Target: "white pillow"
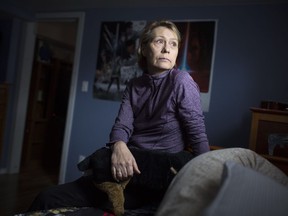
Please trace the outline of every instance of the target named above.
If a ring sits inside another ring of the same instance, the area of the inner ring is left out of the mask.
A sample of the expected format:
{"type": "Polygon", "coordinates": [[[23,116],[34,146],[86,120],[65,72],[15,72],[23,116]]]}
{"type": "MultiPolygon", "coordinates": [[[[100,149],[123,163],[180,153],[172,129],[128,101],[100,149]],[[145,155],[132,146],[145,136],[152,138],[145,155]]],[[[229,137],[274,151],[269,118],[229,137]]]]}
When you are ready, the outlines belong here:
{"type": "Polygon", "coordinates": [[[288,185],[288,177],[280,170],[270,163],[270,162],[254,152],[250,150],[242,148],[227,148],[218,150],[211,151],[198,156],[186,164],[179,172],[171,183],[156,213],[156,216],[188,216],[199,216],[203,211],[213,200],[216,195],[218,190],[220,187],[224,164],[227,161],[233,161],[244,166],[253,168],[261,173],[274,179],[282,184],[288,185]]]}
{"type": "Polygon", "coordinates": [[[283,185],[272,179],[254,170],[231,161],[225,163],[222,179],[223,184],[222,184],[219,192],[210,206],[202,216],[246,216],[253,215],[270,216],[274,215],[281,216],[286,216],[288,212],[288,187],[283,185]]]}

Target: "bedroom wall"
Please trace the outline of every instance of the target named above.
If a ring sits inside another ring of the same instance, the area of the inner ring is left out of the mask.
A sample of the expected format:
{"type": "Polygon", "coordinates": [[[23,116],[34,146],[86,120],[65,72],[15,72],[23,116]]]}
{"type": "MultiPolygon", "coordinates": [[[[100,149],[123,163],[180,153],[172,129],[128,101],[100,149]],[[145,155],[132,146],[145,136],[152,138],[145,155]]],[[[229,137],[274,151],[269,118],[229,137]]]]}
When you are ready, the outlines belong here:
{"type": "Polygon", "coordinates": [[[5,2],[1,2],[0,7],[0,31],[2,35],[2,40],[0,46],[0,69],[1,67],[0,76],[0,82],[9,84],[8,101],[6,117],[6,124],[4,127],[4,133],[3,144],[1,153],[0,158],[0,174],[6,173],[8,165],[10,158],[12,130],[16,126],[12,124],[15,117],[15,112],[17,101],[18,83],[19,75],[16,73],[19,69],[19,59],[21,55],[20,51],[22,46],[21,41],[22,32],[24,23],[34,20],[34,12],[32,11],[24,10],[19,7],[14,7],[5,2]]]}
{"type": "Polygon", "coordinates": [[[172,8],[164,7],[160,9],[152,8],[130,9],[92,9],[86,11],[84,32],[80,64],[76,99],[66,175],[66,181],[70,181],[82,175],[76,167],[80,155],[88,156],[96,149],[104,145],[108,141],[109,133],[120,104],[119,102],[101,100],[93,98],[92,86],[95,74],[99,34],[101,21],[140,20],[169,19],[175,20],[212,19],[218,20],[218,26],[210,109],[205,115],[208,136],[211,145],[216,145],[226,147],[248,147],[249,139],[251,115],[249,108],[253,106],[258,106],[261,100],[268,100],[288,102],[288,63],[287,59],[288,41],[288,4],[280,5],[263,5],[192,7],[186,7],[172,8]],[[89,81],[88,92],[81,92],[82,81],[89,81]]]}
{"type": "Polygon", "coordinates": [[[108,140],[110,130],[119,107],[119,102],[106,101],[93,98],[92,85],[95,70],[100,26],[101,21],[107,21],[152,19],[183,19],[187,20],[196,19],[218,19],[218,27],[211,100],[209,112],[205,113],[205,117],[210,144],[227,147],[248,147],[249,139],[251,115],[249,108],[253,106],[258,106],[261,100],[268,100],[288,102],[288,63],[287,59],[288,41],[288,5],[270,5],[256,6],[250,5],[248,6],[236,6],[179,8],[143,9],[111,9],[91,10],[87,11],[85,19],[85,28],[78,83],[78,87],[67,170],[66,181],[70,181],[81,175],[77,170],[76,165],[80,155],[88,155],[98,148],[104,145],[108,140]],[[81,83],[85,80],[89,81],[89,91],[85,93],[81,92],[81,83]]]}

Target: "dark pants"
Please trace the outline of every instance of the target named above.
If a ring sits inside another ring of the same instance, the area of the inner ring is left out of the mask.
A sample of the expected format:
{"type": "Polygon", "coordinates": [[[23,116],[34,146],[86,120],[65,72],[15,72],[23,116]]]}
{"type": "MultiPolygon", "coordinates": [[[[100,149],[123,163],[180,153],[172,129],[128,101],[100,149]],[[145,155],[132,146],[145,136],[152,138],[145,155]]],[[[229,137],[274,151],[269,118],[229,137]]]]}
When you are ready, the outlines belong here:
{"type": "MultiPolygon", "coordinates": [[[[103,192],[97,189],[94,185],[90,177],[82,177],[73,182],[67,183],[61,185],[53,186],[39,193],[28,210],[29,211],[46,210],[54,208],[69,207],[94,207],[99,208],[103,210],[108,210],[112,208],[111,204],[108,200],[108,196],[103,192]]],[[[162,198],[164,193],[160,192],[150,191],[145,189],[135,188],[132,187],[125,188],[125,209],[132,209],[141,208],[141,206],[150,205],[158,205],[162,198]]]]}
{"type": "Polygon", "coordinates": [[[103,206],[103,202],[107,202],[107,195],[101,191],[96,188],[89,177],[81,177],[75,181],[55,186],[50,187],[47,189],[40,192],[33,202],[28,211],[45,210],[54,208],[67,207],[94,207],[103,206]]]}

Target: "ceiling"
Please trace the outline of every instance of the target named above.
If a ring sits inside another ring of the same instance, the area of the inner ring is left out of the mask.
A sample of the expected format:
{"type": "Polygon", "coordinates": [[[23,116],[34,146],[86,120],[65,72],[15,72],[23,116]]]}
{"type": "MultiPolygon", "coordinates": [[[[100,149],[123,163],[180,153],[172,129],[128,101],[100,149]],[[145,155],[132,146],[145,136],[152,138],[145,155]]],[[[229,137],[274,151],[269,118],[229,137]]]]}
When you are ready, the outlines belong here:
{"type": "Polygon", "coordinates": [[[82,10],[92,8],[124,8],[155,7],[176,7],[197,6],[220,5],[230,5],[253,4],[262,4],[283,3],[287,3],[288,0],[1,0],[1,4],[3,3],[7,5],[23,9],[34,11],[70,10],[82,10]]]}

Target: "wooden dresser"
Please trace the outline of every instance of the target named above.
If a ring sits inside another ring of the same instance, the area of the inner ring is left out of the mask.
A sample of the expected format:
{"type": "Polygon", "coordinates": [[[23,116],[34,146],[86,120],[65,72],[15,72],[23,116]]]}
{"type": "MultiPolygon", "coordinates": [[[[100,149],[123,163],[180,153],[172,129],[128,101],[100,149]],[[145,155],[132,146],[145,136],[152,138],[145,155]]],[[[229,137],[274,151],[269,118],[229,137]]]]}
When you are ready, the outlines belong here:
{"type": "Polygon", "coordinates": [[[288,111],[275,110],[271,109],[255,108],[249,108],[252,112],[252,117],[250,137],[250,141],[249,148],[263,156],[283,171],[288,175],[288,140],[286,141],[288,134],[288,111]],[[277,142],[271,143],[275,137],[277,142]]]}
{"type": "Polygon", "coordinates": [[[7,107],[8,101],[8,84],[0,84],[0,156],[1,156],[3,148],[4,137],[4,133],[6,120],[7,107]]]}

